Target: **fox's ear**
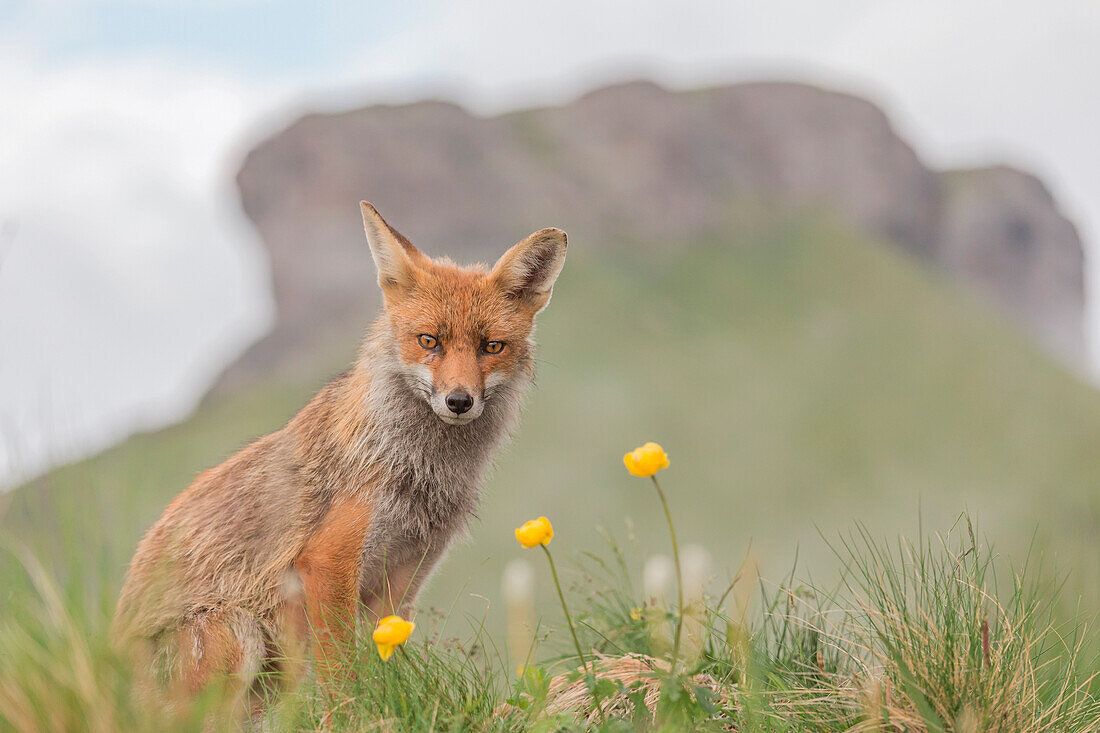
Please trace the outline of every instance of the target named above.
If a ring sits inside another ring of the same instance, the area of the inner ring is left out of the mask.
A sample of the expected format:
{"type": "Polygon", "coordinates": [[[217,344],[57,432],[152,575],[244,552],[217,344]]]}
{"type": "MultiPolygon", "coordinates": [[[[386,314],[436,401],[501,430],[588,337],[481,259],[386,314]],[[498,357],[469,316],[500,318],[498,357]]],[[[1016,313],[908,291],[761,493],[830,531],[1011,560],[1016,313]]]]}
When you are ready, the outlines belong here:
{"type": "Polygon", "coordinates": [[[563,231],[554,227],[537,231],[508,250],[493,267],[492,275],[509,296],[520,301],[534,313],[542,310],[550,301],[554,284],[564,265],[567,247],[567,234],[563,231]]]}
{"type": "Polygon", "coordinates": [[[397,296],[405,292],[415,284],[417,266],[428,259],[406,239],[383,219],[373,205],[365,201],[360,202],[366,237],[378,271],[379,284],[387,298],[397,296]]]}

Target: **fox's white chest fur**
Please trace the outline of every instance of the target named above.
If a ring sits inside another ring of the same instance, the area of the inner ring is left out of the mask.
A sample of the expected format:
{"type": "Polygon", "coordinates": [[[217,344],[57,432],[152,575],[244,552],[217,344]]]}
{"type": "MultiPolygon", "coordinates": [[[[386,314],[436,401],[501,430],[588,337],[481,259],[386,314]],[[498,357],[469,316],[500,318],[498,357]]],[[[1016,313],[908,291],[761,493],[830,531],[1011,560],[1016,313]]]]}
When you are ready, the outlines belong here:
{"type": "Polygon", "coordinates": [[[373,513],[363,548],[364,563],[360,586],[365,592],[376,587],[387,569],[412,565],[428,571],[456,538],[464,536],[478,505],[481,489],[495,449],[509,438],[517,421],[522,398],[531,380],[529,363],[506,383],[497,385],[487,399],[483,414],[469,425],[446,425],[400,373],[388,372],[371,386],[370,404],[375,416],[363,441],[364,456],[376,478],[371,488],[373,513]]]}

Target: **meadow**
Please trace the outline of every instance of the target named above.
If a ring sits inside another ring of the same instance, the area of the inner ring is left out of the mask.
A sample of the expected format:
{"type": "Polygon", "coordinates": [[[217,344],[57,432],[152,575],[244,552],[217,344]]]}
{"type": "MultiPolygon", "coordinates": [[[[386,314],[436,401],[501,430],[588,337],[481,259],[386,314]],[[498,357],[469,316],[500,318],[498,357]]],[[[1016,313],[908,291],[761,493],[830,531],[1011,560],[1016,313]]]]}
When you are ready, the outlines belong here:
{"type": "MultiPolygon", "coordinates": [[[[268,720],[276,729],[428,730],[685,729],[792,730],[1096,730],[1100,722],[1089,682],[1094,665],[1090,617],[1100,608],[1095,551],[1100,462],[1092,437],[1100,433],[1100,395],[939,276],[824,215],[808,212],[795,218],[732,212],[737,238],[667,244],[620,242],[596,252],[574,246],[550,308],[541,316],[539,378],[515,443],[498,460],[469,542],[453,551],[426,594],[414,636],[387,663],[380,660],[365,628],[353,658],[358,680],[335,699],[310,687],[281,701],[268,720]],[[647,440],[659,440],[672,459],[662,475],[682,545],[706,549],[712,568],[692,609],[694,639],[682,665],[669,670],[668,635],[678,612],[673,598],[646,597],[640,583],[647,558],[669,551],[668,526],[651,489],[623,469],[622,453],[647,440]],[[511,662],[500,576],[517,557],[529,560],[535,577],[536,640],[521,676],[511,662]],[[555,523],[553,545],[583,650],[596,667],[584,675],[542,559],[517,546],[511,530],[539,514],[555,523]]],[[[194,474],[287,419],[354,351],[351,343],[317,356],[317,374],[295,383],[265,381],[206,403],[187,421],[46,474],[0,498],[0,580],[4,610],[0,635],[0,726],[16,729],[195,729],[218,703],[216,693],[170,720],[132,700],[127,669],[108,647],[105,632],[127,561],[141,533],[194,474]]]]}
{"type": "MultiPolygon", "coordinates": [[[[558,583],[551,521],[542,516],[514,530],[521,549],[547,556],[572,647],[561,630],[537,623],[509,632],[509,641],[526,637],[528,645],[507,655],[481,619],[471,618],[467,632],[447,633],[455,614],[421,614],[415,627],[397,619],[398,633],[380,636],[388,622],[360,628],[352,645],[324,667],[344,671],[332,681],[309,676],[299,688],[287,690],[278,679],[261,679],[263,689],[273,690],[243,714],[226,687],[215,685],[186,705],[135,694],[139,677],[105,638],[102,613],[67,594],[30,554],[22,554],[23,566],[35,590],[10,607],[0,631],[0,726],[14,730],[141,730],[620,731],[752,730],[767,731],[1093,731],[1100,725],[1100,698],[1095,693],[1091,639],[1082,615],[1066,617],[1057,606],[1058,591],[1034,566],[1017,573],[981,542],[968,515],[959,516],[955,538],[934,535],[884,544],[859,525],[829,546],[841,572],[831,586],[814,586],[789,577],[774,583],[759,578],[756,566],[746,560],[718,597],[683,582],[672,514],[659,487],[676,563],[676,592],[655,594],[638,591],[622,548],[610,539],[604,553],[588,553],[567,596],[558,583]]],[[[650,462],[629,470],[644,481],[669,465],[650,462]]],[[[533,615],[520,613],[508,625],[529,622],[533,615]]]]}

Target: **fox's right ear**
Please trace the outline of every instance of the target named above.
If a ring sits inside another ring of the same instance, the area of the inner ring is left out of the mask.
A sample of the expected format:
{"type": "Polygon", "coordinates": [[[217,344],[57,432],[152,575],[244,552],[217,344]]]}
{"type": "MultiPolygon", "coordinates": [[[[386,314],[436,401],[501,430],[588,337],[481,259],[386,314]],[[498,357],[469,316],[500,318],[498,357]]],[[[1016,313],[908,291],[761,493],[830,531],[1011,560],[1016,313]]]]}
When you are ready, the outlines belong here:
{"type": "Polygon", "coordinates": [[[546,228],[534,233],[511,248],[498,260],[493,269],[493,276],[510,297],[523,304],[534,315],[546,307],[550,300],[554,284],[564,265],[567,246],[567,236],[564,231],[554,228],[546,228]]]}
{"type": "Polygon", "coordinates": [[[361,201],[361,209],[367,241],[378,271],[379,283],[384,295],[388,299],[399,296],[412,288],[416,281],[416,264],[428,259],[406,239],[389,225],[369,202],[361,201]]]}

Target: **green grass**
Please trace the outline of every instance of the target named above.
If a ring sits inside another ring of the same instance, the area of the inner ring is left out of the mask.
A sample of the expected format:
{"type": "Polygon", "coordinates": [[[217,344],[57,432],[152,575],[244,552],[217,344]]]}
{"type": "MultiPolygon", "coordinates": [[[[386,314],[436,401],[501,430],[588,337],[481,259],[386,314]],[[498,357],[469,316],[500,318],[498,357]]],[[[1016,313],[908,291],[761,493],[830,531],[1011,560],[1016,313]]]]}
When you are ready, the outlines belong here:
{"type": "MultiPolygon", "coordinates": [[[[887,544],[859,526],[830,543],[841,573],[839,583],[822,586],[790,579],[753,590],[754,573],[742,573],[726,591],[749,585],[750,612],[728,592],[708,594],[689,603],[690,632],[678,665],[669,666],[670,631],[676,617],[674,600],[641,597],[628,567],[629,552],[613,543],[578,569],[586,586],[600,589],[568,594],[591,668],[584,671],[561,630],[537,635],[522,673],[515,675],[479,619],[457,636],[445,632],[453,618],[423,615],[412,639],[385,662],[375,653],[366,628],[344,652],[344,668],[353,671],[334,684],[307,677],[301,686],[273,697],[253,721],[267,730],[484,731],[721,731],[1091,731],[1100,726],[1100,699],[1090,692],[1092,663],[1081,653],[1085,631],[1079,617],[1059,622],[1054,595],[1034,567],[1024,576],[967,531],[951,540],[937,535],[887,544]]],[[[133,693],[135,676],[106,643],[97,612],[65,602],[47,573],[28,560],[38,593],[24,596],[0,624],[0,730],[238,730],[248,714],[230,713],[217,685],[190,704],[167,707],[133,693]]]]}
{"type": "MultiPolygon", "coordinates": [[[[637,579],[646,556],[669,549],[662,516],[639,502],[645,487],[622,471],[621,454],[647,440],[659,440],[673,457],[667,483],[682,542],[702,544],[715,556],[719,586],[739,564],[749,543],[767,578],[783,573],[799,554],[800,568],[813,577],[834,577],[843,564],[817,540],[860,522],[881,534],[923,535],[918,524],[949,528],[963,509],[977,516],[1011,558],[1041,553],[1065,579],[1059,619],[1079,601],[1088,612],[1100,609],[1094,536],[1098,528],[1100,395],[1051,361],[984,307],[960,295],[941,277],[819,215],[782,219],[756,213],[735,217],[734,235],[708,242],[624,243],[589,249],[579,240],[539,326],[540,374],[515,445],[503,452],[486,490],[472,542],[453,551],[424,598],[424,605],[450,608],[451,625],[485,619],[484,644],[502,644],[501,570],[519,552],[510,529],[541,513],[553,518],[562,561],[601,544],[597,529],[606,526],[625,538],[624,573],[637,579]]],[[[38,560],[87,639],[99,639],[139,535],[196,473],[285,421],[355,350],[350,342],[344,354],[318,355],[318,376],[307,383],[259,383],[228,398],[207,404],[183,424],[133,439],[99,456],[53,471],[0,499],[0,534],[6,546],[25,547],[38,560]]],[[[34,608],[38,594],[22,563],[6,551],[0,554],[0,601],[13,628],[32,629],[46,621],[34,608]]],[[[577,570],[566,570],[566,583],[592,600],[581,611],[595,616],[602,587],[577,570]]],[[[548,579],[539,574],[538,599],[556,639],[562,631],[548,579]]],[[[480,701],[483,710],[508,695],[480,701]]],[[[629,636],[630,624],[608,630],[629,636]]]]}

